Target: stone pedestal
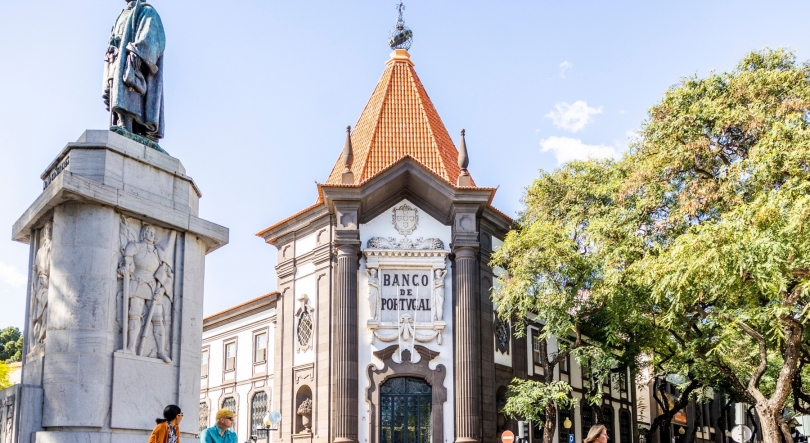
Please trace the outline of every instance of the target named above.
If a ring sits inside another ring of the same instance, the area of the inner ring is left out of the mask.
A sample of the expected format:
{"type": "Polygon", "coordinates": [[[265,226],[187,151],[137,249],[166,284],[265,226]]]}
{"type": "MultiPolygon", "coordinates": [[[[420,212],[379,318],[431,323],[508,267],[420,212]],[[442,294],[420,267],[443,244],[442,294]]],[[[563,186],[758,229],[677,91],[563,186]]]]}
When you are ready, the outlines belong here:
{"type": "MultiPolygon", "coordinates": [[[[31,267],[21,388],[42,399],[27,406],[36,420],[22,420],[29,429],[18,429],[19,442],[144,442],[167,404],[178,404],[188,417],[196,417],[198,409],[204,264],[206,254],[228,243],[228,229],[198,218],[199,191],[179,160],[108,131],[88,131],[75,143],[69,143],[42,175],[44,191],[13,226],[13,240],[31,244],[31,267]]],[[[181,426],[184,442],[196,435],[196,420],[187,421],[181,426]]]]}

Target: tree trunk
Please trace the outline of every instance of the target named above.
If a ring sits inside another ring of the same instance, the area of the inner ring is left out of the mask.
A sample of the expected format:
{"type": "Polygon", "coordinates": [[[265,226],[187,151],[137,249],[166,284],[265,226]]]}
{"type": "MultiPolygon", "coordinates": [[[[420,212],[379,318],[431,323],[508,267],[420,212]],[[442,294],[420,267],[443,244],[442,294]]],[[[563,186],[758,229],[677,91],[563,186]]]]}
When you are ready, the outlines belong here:
{"type": "Polygon", "coordinates": [[[557,410],[555,405],[551,405],[546,407],[546,413],[544,427],[543,439],[543,443],[553,443],[556,427],[556,422],[557,410]]]}
{"type": "Polygon", "coordinates": [[[782,443],[780,428],[778,422],[779,410],[770,407],[768,404],[758,403],[755,407],[759,417],[760,427],[760,432],[764,443],[782,443]]]}

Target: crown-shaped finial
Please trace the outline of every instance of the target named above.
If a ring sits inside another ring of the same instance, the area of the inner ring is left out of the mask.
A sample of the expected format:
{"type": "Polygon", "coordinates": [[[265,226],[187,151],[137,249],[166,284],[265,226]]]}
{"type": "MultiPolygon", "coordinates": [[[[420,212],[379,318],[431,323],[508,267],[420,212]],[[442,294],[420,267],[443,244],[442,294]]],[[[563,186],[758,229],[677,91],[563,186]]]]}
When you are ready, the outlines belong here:
{"type": "Polygon", "coordinates": [[[411,48],[413,32],[406,26],[405,26],[403,18],[404,5],[401,1],[397,6],[398,14],[398,18],[395,26],[390,33],[388,43],[392,50],[401,49],[407,50],[411,48]]]}

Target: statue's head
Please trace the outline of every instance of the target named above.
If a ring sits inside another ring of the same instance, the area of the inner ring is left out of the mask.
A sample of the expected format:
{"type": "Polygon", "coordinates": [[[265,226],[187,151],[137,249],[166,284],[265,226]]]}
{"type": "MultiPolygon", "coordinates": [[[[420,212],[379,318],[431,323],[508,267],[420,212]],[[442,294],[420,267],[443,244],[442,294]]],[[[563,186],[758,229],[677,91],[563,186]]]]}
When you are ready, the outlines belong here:
{"type": "Polygon", "coordinates": [[[370,267],[369,272],[371,276],[371,277],[375,277],[377,272],[377,269],[375,268],[371,268],[370,267]]]}
{"type": "Polygon", "coordinates": [[[50,221],[46,223],[42,229],[42,235],[43,240],[48,240],[49,242],[52,238],[52,233],[53,225],[51,221],[50,221]]]}
{"type": "Polygon", "coordinates": [[[148,224],[144,224],[142,228],[140,237],[141,241],[150,243],[154,243],[155,239],[156,232],[153,226],[148,224]]]}

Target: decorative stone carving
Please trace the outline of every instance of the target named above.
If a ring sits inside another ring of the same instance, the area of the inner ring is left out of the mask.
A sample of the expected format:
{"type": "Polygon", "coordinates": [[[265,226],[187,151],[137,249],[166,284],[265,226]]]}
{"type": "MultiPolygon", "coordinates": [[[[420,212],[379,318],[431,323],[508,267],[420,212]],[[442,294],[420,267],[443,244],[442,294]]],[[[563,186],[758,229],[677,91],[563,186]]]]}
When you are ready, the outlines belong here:
{"type": "Polygon", "coordinates": [[[304,433],[311,433],[311,422],[310,417],[312,413],[313,407],[312,400],[308,398],[304,400],[298,408],[297,413],[301,416],[302,420],[302,424],[304,427],[304,433]]]}
{"type": "Polygon", "coordinates": [[[402,204],[402,205],[393,209],[392,218],[392,222],[395,228],[401,235],[406,236],[412,234],[417,229],[419,220],[418,215],[418,210],[406,204],[402,204]]]}
{"type": "Polygon", "coordinates": [[[379,333],[379,324],[370,323],[369,326],[372,330],[373,336],[384,342],[389,343],[401,339],[408,342],[413,338],[416,341],[422,343],[428,343],[436,339],[438,344],[442,346],[442,332],[445,326],[445,322],[436,322],[430,328],[434,330],[428,334],[420,334],[416,328],[412,317],[408,314],[402,314],[399,321],[399,325],[396,332],[392,334],[379,333]]]}
{"type": "Polygon", "coordinates": [[[314,381],[313,373],[314,369],[312,364],[307,364],[309,365],[294,368],[294,381],[295,385],[300,384],[304,380],[309,380],[310,382],[314,381]]]}
{"type": "Polygon", "coordinates": [[[381,237],[372,237],[367,242],[367,248],[384,249],[407,249],[430,250],[440,250],[444,248],[443,242],[437,238],[430,238],[424,239],[420,237],[415,240],[404,238],[398,241],[392,237],[385,238],[381,237]]]}
{"type": "Polygon", "coordinates": [[[442,269],[437,269],[434,271],[433,288],[433,319],[437,321],[443,321],[443,313],[445,297],[445,285],[444,281],[447,271],[442,269]]]}
{"type": "Polygon", "coordinates": [[[370,268],[366,270],[368,277],[368,287],[369,285],[368,296],[369,310],[371,318],[373,321],[379,320],[379,311],[380,293],[378,271],[376,268],[370,268]]]}
{"type": "Polygon", "coordinates": [[[15,401],[15,395],[9,395],[5,400],[3,404],[3,408],[6,412],[5,416],[6,418],[5,423],[1,423],[4,429],[3,435],[4,439],[4,443],[12,443],[13,429],[13,424],[15,401]]]}
{"type": "Polygon", "coordinates": [[[370,414],[368,438],[368,443],[379,443],[379,433],[374,431],[378,429],[380,421],[380,387],[388,378],[405,376],[422,378],[432,389],[431,428],[431,441],[440,443],[445,441],[443,429],[444,425],[444,404],[447,400],[447,390],[444,384],[447,373],[445,366],[441,364],[436,365],[435,371],[430,369],[429,362],[440,354],[419,345],[415,345],[414,349],[421,357],[418,363],[413,363],[414,358],[406,354],[412,354],[407,350],[402,351],[402,363],[397,363],[391,358],[397,350],[397,346],[393,345],[373,353],[384,363],[380,369],[374,364],[370,364],[366,370],[369,384],[365,391],[366,395],[365,399],[370,407],[370,414]]]}
{"type": "Polygon", "coordinates": [[[505,321],[496,315],[495,322],[495,328],[496,348],[500,353],[508,355],[509,353],[510,330],[508,322],[505,321]]]}
{"type": "Polygon", "coordinates": [[[161,243],[157,243],[157,229],[146,222],[141,225],[140,234],[137,238],[134,229],[130,227],[127,218],[122,215],[120,219],[120,243],[122,258],[119,264],[118,274],[123,283],[120,297],[123,302],[122,317],[123,351],[126,353],[159,358],[168,364],[171,360],[166,338],[172,330],[172,308],[174,301],[174,278],[173,267],[176,231],[169,231],[161,243]],[[155,340],[149,339],[150,328],[155,340]]]}
{"type": "Polygon", "coordinates": [[[305,294],[301,294],[298,298],[300,305],[295,314],[297,321],[296,335],[297,339],[297,353],[308,351],[312,347],[313,323],[313,316],[314,308],[308,304],[309,297],[305,294]]]}
{"type": "Polygon", "coordinates": [[[43,346],[46,334],[48,311],[48,297],[50,274],[52,237],[53,225],[49,220],[42,228],[40,236],[40,245],[37,251],[32,268],[32,276],[31,307],[30,314],[32,322],[32,348],[38,348],[43,346]]]}

